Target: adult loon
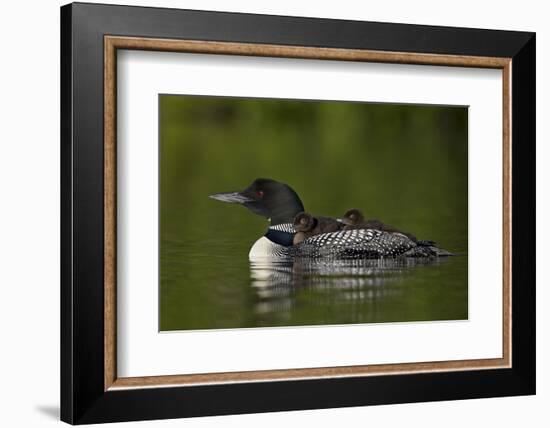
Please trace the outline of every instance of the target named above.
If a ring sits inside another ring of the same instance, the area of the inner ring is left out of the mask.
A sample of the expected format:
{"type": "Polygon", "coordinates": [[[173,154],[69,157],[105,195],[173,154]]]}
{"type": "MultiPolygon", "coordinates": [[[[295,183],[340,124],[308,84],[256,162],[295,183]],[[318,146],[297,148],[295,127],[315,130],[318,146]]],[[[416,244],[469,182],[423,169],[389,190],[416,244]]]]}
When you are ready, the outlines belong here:
{"type": "Polygon", "coordinates": [[[402,233],[373,229],[353,229],[319,234],[309,237],[297,245],[292,244],[296,232],[293,222],[297,214],[305,211],[303,204],[296,192],[289,185],[270,179],[258,178],[244,190],[236,192],[227,192],[210,195],[210,198],[224,202],[241,204],[254,213],[267,218],[270,223],[266,234],[255,242],[248,255],[251,260],[262,258],[279,258],[296,257],[319,258],[354,259],[396,257],[428,257],[447,256],[452,254],[433,245],[420,245],[402,233]]]}

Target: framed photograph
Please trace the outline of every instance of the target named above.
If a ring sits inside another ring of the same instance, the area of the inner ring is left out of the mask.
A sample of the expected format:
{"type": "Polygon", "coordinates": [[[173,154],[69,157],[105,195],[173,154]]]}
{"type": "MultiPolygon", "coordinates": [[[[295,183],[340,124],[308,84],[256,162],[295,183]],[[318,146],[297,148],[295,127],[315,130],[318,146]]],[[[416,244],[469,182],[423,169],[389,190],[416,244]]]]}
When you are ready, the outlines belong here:
{"type": "Polygon", "coordinates": [[[533,33],[75,3],[61,7],[61,192],[62,196],[61,367],[61,419],[75,424],[535,394],[535,37],[533,33]]]}

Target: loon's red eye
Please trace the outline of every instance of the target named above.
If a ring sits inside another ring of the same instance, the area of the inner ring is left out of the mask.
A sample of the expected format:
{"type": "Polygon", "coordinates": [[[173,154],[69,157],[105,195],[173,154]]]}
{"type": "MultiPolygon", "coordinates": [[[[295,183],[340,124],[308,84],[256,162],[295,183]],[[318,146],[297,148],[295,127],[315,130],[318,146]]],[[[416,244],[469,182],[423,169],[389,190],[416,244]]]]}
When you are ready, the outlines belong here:
{"type": "Polygon", "coordinates": [[[261,190],[257,190],[259,191],[256,191],[256,195],[260,198],[263,198],[264,194],[265,193],[261,190]]]}

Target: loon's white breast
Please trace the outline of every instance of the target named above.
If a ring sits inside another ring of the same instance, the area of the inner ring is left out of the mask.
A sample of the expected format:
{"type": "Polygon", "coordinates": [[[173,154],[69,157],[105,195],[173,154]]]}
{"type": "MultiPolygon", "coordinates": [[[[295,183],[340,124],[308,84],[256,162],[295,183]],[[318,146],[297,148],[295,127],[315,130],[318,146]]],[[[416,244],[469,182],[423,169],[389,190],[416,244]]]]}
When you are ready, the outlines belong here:
{"type": "Polygon", "coordinates": [[[265,258],[270,258],[282,256],[285,250],[285,247],[273,242],[264,236],[261,236],[253,245],[250,250],[249,255],[249,260],[255,260],[265,258]]]}

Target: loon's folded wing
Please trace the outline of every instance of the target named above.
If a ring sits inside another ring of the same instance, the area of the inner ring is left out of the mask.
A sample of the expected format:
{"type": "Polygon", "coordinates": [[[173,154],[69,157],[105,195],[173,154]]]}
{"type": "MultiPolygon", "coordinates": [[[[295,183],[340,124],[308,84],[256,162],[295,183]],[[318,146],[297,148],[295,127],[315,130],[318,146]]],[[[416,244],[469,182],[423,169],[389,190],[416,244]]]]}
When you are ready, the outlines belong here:
{"type": "Polygon", "coordinates": [[[362,258],[394,257],[402,255],[416,246],[414,242],[405,235],[398,233],[391,233],[373,229],[354,229],[348,230],[321,234],[310,237],[295,247],[296,255],[310,257],[362,258]]]}

